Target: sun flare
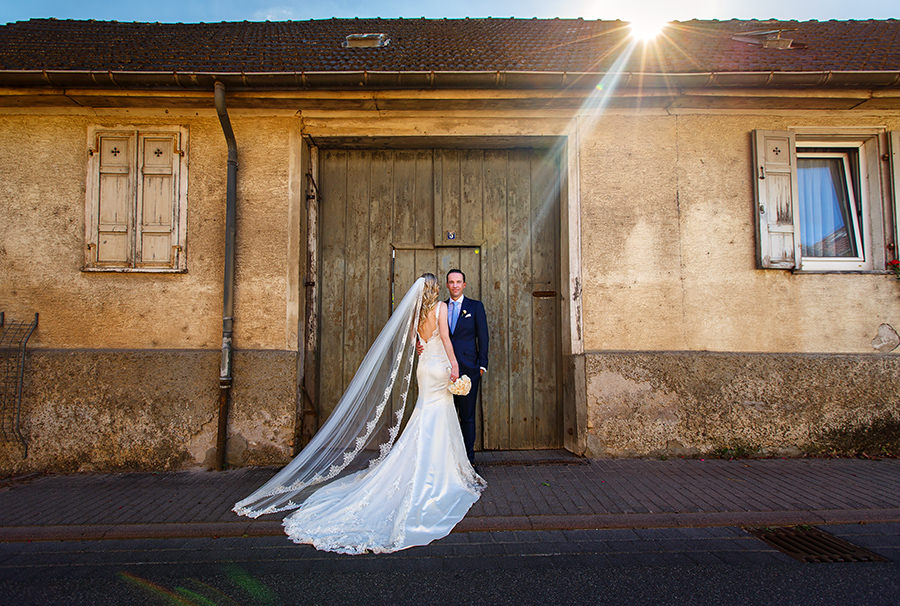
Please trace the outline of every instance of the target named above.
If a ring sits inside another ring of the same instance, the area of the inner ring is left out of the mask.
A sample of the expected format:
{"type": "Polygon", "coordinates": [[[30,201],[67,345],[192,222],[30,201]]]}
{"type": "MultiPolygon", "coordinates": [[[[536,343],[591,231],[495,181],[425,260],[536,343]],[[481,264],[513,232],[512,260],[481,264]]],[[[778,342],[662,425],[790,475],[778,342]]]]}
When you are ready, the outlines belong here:
{"type": "Polygon", "coordinates": [[[631,31],[631,35],[638,40],[647,42],[653,39],[662,32],[663,28],[667,25],[667,22],[661,19],[648,18],[644,18],[636,19],[628,23],[631,31]]]}

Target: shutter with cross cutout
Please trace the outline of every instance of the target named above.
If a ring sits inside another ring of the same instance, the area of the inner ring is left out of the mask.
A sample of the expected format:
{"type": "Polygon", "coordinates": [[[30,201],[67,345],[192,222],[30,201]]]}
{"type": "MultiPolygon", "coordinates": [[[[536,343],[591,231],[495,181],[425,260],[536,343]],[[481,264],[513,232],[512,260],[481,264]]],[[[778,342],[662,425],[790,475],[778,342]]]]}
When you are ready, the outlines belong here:
{"type": "Polygon", "coordinates": [[[139,231],[137,243],[137,255],[142,265],[171,265],[175,241],[175,204],[177,188],[178,163],[176,159],[177,140],[175,135],[142,135],[140,139],[141,170],[138,201],[139,231]]]}
{"type": "Polygon", "coordinates": [[[99,264],[108,263],[122,264],[130,262],[131,257],[130,234],[132,223],[133,178],[132,173],[134,162],[133,146],[135,137],[125,135],[101,136],[99,140],[100,157],[98,191],[99,200],[98,209],[97,253],[96,260],[99,264]]]}

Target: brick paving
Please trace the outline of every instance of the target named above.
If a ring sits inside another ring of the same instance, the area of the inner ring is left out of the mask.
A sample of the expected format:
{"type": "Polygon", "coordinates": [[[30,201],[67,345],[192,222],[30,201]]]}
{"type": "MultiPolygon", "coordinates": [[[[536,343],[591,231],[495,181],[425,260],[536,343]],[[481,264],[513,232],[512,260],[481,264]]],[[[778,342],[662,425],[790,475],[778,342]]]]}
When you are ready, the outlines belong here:
{"type": "MultiPolygon", "coordinates": [[[[455,531],[482,532],[505,530],[546,530],[705,527],[744,525],[877,523],[900,522],[900,460],[822,459],[710,460],[691,459],[659,460],[584,460],[538,454],[512,457],[482,456],[481,469],[489,487],[455,531]]],[[[231,513],[231,505],[254,490],[276,471],[271,468],[247,468],[223,472],[187,471],[183,472],[56,475],[8,480],[0,486],[0,540],[233,536],[281,534],[280,516],[265,516],[253,521],[231,513]]]]}

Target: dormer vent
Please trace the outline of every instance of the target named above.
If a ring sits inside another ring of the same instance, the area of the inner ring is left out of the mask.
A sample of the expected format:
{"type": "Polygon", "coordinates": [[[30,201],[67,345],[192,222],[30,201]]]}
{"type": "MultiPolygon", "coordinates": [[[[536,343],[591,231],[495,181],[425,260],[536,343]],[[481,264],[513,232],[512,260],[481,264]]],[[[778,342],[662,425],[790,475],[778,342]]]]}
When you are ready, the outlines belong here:
{"type": "Polygon", "coordinates": [[[732,40],[760,46],[767,49],[778,49],[782,50],[791,49],[806,48],[807,44],[796,42],[791,38],[781,37],[784,32],[797,30],[778,30],[766,30],[742,32],[731,36],[732,40]]]}
{"type": "Polygon", "coordinates": [[[390,42],[390,38],[385,33],[362,33],[347,35],[344,42],[342,43],[342,47],[347,48],[379,48],[387,46],[390,42]]]}

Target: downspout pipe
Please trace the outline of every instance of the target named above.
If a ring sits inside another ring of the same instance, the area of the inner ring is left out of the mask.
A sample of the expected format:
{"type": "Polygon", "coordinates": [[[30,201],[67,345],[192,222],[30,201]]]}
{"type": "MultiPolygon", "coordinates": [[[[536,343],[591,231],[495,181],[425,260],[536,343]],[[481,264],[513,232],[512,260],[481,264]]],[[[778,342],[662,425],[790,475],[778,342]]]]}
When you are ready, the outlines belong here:
{"type": "Polygon", "coordinates": [[[228,412],[232,401],[233,361],[233,328],[234,322],[233,309],[235,242],[236,227],[235,222],[237,158],[237,145],[225,103],[225,84],[216,80],[214,94],[215,106],[227,144],[226,220],[225,229],[225,246],[222,331],[222,342],[219,379],[219,397],[216,451],[216,470],[223,470],[225,466],[228,412]]]}

